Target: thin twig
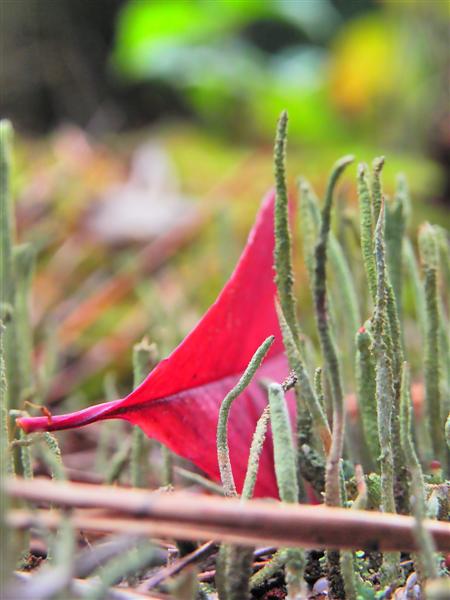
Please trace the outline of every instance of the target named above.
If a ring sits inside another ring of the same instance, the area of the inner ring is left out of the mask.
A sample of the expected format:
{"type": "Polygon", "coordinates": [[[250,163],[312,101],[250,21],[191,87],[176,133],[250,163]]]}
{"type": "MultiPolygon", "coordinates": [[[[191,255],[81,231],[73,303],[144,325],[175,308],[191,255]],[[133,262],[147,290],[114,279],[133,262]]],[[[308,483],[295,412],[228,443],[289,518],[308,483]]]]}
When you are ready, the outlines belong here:
{"type": "MultiPolygon", "coordinates": [[[[278,546],[323,547],[365,549],[382,551],[391,550],[411,551],[417,549],[413,531],[415,518],[407,516],[321,506],[272,504],[259,500],[252,500],[243,504],[237,499],[201,496],[177,492],[169,494],[147,492],[142,490],[54,481],[37,478],[32,481],[17,478],[6,480],[6,490],[11,496],[41,503],[45,502],[68,507],[101,508],[140,518],[134,520],[129,518],[87,517],[74,512],[74,526],[92,530],[124,532],[146,536],[157,535],[187,539],[220,540],[249,545],[272,544],[278,546]]],[[[430,532],[439,551],[450,551],[450,524],[426,519],[423,526],[430,532]]],[[[10,524],[21,528],[29,527],[35,517],[29,512],[18,511],[10,513],[10,524]]],[[[59,521],[57,514],[41,513],[37,514],[49,526],[55,527],[59,521]]]]}

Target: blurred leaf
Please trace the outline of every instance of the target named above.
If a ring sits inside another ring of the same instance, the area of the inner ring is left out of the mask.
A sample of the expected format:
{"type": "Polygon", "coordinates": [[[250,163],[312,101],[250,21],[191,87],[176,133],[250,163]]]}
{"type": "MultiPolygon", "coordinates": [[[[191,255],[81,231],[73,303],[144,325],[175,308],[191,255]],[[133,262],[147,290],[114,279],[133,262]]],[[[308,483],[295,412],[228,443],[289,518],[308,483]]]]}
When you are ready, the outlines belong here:
{"type": "Polygon", "coordinates": [[[123,9],[119,18],[115,54],[115,62],[121,72],[130,76],[148,76],[158,64],[156,57],[160,58],[163,52],[176,51],[179,58],[188,44],[197,44],[213,39],[235,28],[243,26],[252,19],[273,13],[273,0],[231,2],[211,0],[199,0],[188,2],[181,0],[162,1],[132,0],[123,9]]]}

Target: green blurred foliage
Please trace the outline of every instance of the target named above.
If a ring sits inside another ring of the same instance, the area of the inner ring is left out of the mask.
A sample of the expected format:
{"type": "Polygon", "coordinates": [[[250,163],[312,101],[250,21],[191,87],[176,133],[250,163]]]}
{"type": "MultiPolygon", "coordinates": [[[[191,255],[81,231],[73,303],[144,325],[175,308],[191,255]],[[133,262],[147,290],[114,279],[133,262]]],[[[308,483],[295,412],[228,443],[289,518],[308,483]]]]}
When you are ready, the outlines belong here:
{"type": "Polygon", "coordinates": [[[353,3],[355,12],[348,20],[330,0],[301,1],[281,0],[240,1],[216,0],[171,1],[129,0],[119,15],[113,63],[119,74],[127,80],[164,80],[181,92],[194,111],[208,124],[225,131],[255,138],[270,139],[276,118],[284,107],[291,115],[291,140],[299,139],[304,143],[335,143],[357,139],[386,144],[420,147],[438,121],[445,102],[445,91],[438,78],[445,72],[445,45],[448,15],[440,2],[411,2],[353,3]]]}

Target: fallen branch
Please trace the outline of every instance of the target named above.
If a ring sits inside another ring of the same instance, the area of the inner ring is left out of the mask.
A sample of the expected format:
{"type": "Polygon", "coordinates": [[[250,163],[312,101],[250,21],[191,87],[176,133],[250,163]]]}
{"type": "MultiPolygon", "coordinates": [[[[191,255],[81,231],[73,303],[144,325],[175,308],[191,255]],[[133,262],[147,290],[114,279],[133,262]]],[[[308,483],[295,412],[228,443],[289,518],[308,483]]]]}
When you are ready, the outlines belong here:
{"type": "MultiPolygon", "coordinates": [[[[98,508],[138,517],[134,519],[103,516],[85,517],[80,510],[74,518],[74,525],[88,529],[87,524],[104,531],[125,532],[140,535],[160,535],[184,539],[219,540],[246,545],[271,544],[276,546],[357,549],[384,551],[413,551],[417,549],[413,533],[414,519],[406,516],[320,506],[298,505],[286,505],[261,501],[252,501],[242,504],[239,500],[182,493],[158,493],[141,490],[38,479],[29,481],[17,478],[8,480],[5,485],[7,491],[11,496],[39,503],[50,503],[65,507],[98,508]]],[[[437,550],[450,552],[450,523],[427,520],[423,524],[433,537],[437,550]]],[[[18,511],[10,513],[10,524],[19,527],[27,527],[23,520],[25,513],[18,511]]],[[[56,526],[57,514],[44,516],[41,510],[38,517],[46,519],[49,526],[56,526]]]]}

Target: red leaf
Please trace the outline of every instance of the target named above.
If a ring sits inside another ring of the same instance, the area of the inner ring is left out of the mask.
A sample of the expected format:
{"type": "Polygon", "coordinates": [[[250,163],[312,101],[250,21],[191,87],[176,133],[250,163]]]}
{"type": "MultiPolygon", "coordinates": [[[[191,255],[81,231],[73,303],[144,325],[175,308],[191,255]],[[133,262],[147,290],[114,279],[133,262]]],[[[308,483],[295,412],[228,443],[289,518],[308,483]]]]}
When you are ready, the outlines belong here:
{"type": "MultiPolygon", "coordinates": [[[[275,340],[256,378],[233,405],[229,423],[229,437],[230,455],[237,487],[241,488],[245,474],[250,444],[257,420],[267,402],[267,397],[256,379],[267,378],[282,381],[288,373],[288,366],[283,352],[282,341],[274,305],[276,290],[274,282],[273,263],[274,238],[273,227],[274,196],[272,192],[265,199],[238,265],[216,301],[193,330],[168,358],[159,363],[139,387],[123,399],[94,406],[71,414],[52,417],[19,418],[17,423],[26,431],[67,429],[110,418],[121,418],[141,427],[147,434],[163,443],[176,453],[193,462],[215,480],[220,480],[216,454],[216,431],[219,408],[224,397],[235,384],[258,347],[270,335],[275,335],[275,340]]],[[[277,496],[271,440],[268,436],[262,455],[255,495],[277,496]]]]}

